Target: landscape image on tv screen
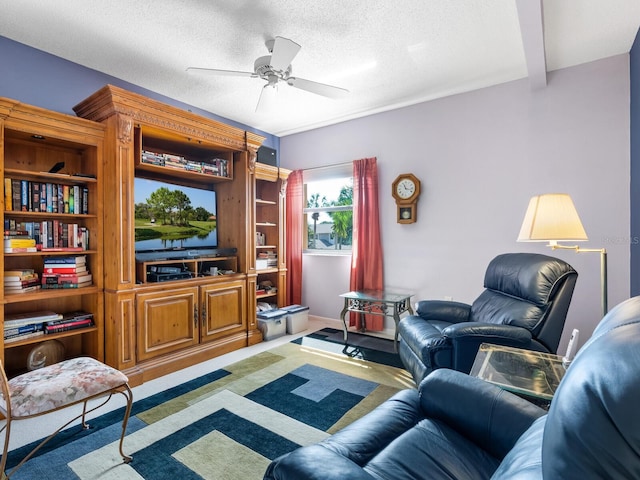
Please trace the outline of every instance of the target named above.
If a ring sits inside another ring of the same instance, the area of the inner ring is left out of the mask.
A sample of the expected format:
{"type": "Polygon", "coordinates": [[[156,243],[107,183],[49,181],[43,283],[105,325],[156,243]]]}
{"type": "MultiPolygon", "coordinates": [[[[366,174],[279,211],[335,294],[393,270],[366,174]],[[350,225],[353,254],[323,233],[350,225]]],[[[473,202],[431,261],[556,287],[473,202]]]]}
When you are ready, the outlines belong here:
{"type": "Polygon", "coordinates": [[[193,248],[215,248],[217,244],[217,225],[215,192],[146,179],[136,178],[134,185],[135,219],[135,251],[193,248]]]}

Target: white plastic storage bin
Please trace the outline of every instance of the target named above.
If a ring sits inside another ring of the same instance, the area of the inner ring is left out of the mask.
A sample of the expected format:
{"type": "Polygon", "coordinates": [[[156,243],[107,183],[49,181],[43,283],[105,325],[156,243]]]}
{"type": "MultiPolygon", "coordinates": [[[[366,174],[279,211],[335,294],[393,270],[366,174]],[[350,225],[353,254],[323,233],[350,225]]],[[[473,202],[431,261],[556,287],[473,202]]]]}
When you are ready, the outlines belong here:
{"type": "Polygon", "coordinates": [[[262,332],[263,338],[266,341],[280,337],[286,333],[286,311],[278,309],[274,309],[257,313],[258,325],[260,331],[262,332]]]}
{"type": "Polygon", "coordinates": [[[289,334],[294,334],[306,330],[308,327],[308,315],[309,307],[298,305],[290,305],[292,306],[283,307],[282,310],[286,311],[286,332],[289,334]]]}

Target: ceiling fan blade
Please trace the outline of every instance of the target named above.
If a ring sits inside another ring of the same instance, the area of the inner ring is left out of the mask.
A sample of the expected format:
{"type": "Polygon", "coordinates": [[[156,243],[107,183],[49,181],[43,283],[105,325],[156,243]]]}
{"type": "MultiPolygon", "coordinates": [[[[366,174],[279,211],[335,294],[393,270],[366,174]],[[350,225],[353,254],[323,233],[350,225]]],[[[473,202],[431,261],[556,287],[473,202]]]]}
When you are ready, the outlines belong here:
{"type": "Polygon", "coordinates": [[[349,91],[343,88],[320,83],[300,78],[290,77],[286,81],[291,86],[317,94],[331,98],[342,98],[348,95],[349,91]]]}
{"type": "Polygon", "coordinates": [[[263,86],[255,111],[256,113],[260,111],[268,111],[272,108],[275,103],[275,99],[277,92],[277,84],[273,83],[268,83],[263,86]]]}
{"type": "Polygon", "coordinates": [[[283,71],[287,69],[299,51],[301,46],[289,39],[277,36],[275,39],[272,51],[272,55],[270,64],[273,69],[283,71]]]}
{"type": "Polygon", "coordinates": [[[194,67],[189,67],[185,70],[190,73],[199,73],[215,75],[228,76],[235,76],[254,77],[258,76],[253,72],[234,71],[228,70],[214,69],[194,67]]]}

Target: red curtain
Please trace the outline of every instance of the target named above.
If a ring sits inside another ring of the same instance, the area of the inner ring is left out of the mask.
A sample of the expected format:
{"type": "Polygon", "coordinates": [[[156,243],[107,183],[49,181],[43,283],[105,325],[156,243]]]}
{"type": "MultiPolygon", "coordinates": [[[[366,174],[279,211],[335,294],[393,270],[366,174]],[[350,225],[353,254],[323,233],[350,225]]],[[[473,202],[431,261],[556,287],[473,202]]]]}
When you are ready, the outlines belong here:
{"type": "Polygon", "coordinates": [[[286,297],[287,305],[298,305],[302,303],[302,272],[303,210],[304,206],[303,189],[303,173],[300,169],[290,173],[287,183],[286,196],[286,217],[285,221],[286,229],[286,251],[287,279],[287,293],[286,297]]]}
{"type": "MultiPolygon", "coordinates": [[[[383,257],[380,233],[377,164],[376,157],[353,161],[353,234],[352,257],[350,279],[350,291],[373,290],[383,290],[383,257]]],[[[350,326],[355,326],[360,330],[364,324],[367,330],[380,331],[384,329],[384,316],[366,315],[352,313],[350,317],[350,326]]]]}

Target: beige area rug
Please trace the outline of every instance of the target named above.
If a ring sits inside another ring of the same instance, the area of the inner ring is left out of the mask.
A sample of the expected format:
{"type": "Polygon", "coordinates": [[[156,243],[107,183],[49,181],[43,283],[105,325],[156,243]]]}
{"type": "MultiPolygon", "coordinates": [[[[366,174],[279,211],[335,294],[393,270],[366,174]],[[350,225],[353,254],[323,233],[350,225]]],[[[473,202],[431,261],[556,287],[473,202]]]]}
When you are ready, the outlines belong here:
{"type": "MultiPolygon", "coordinates": [[[[50,450],[28,461],[13,479],[132,479],[163,480],[220,479],[241,480],[260,479],[271,460],[300,446],[315,443],[367,413],[399,390],[414,386],[409,374],[398,368],[354,358],[331,349],[323,349],[320,341],[306,343],[289,343],[241,361],[202,377],[135,403],[124,444],[125,452],[133,456],[132,463],[123,464],[117,450],[122,411],[112,412],[92,421],[93,429],[86,432],[76,428],[57,436],[50,450]]],[[[15,463],[21,451],[13,451],[9,461],[15,463]]]]}

